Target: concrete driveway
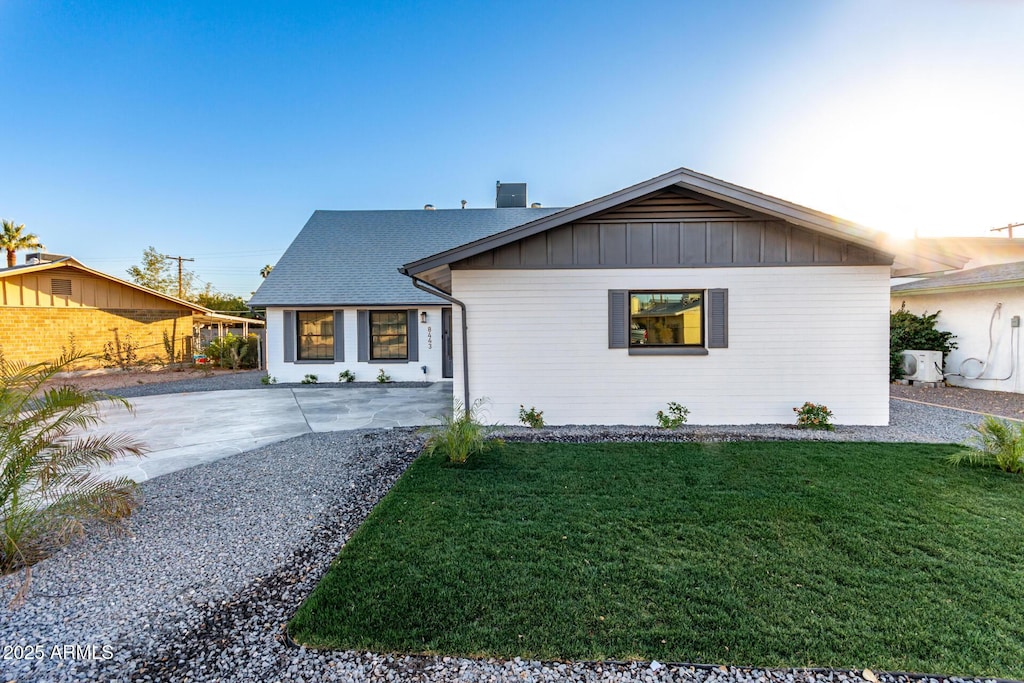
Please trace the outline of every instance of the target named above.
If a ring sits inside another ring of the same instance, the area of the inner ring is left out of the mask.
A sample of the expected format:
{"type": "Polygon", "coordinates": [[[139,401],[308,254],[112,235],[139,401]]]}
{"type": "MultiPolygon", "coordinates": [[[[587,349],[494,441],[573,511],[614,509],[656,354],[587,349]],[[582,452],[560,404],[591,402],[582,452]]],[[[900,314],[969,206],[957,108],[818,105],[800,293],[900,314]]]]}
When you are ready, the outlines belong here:
{"type": "Polygon", "coordinates": [[[122,409],[103,408],[104,423],[89,433],[100,434],[118,432],[128,433],[146,445],[147,457],[126,459],[102,468],[105,476],[126,476],[139,482],[161,475],[308,433],[357,429],[431,425],[436,417],[452,409],[451,383],[436,383],[428,387],[404,388],[377,387],[353,388],[307,387],[217,391],[159,395],[129,399],[135,410],[133,415],[122,409]]]}

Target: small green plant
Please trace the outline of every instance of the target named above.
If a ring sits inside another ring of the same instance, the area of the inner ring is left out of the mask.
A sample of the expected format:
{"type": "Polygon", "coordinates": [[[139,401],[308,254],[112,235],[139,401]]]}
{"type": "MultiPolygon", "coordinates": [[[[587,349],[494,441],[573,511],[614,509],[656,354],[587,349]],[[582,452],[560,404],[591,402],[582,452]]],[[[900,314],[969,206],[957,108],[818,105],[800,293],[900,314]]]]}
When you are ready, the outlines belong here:
{"type": "Polygon", "coordinates": [[[235,370],[245,367],[255,367],[258,351],[258,339],[256,335],[250,335],[245,338],[228,333],[221,337],[212,339],[204,350],[204,355],[213,363],[221,367],[225,367],[235,370]]]}
{"type": "Polygon", "coordinates": [[[390,376],[387,374],[383,368],[381,368],[377,377],[377,383],[388,383],[392,381],[390,376]]]}
{"type": "Polygon", "coordinates": [[[347,369],[339,373],[338,378],[339,382],[349,383],[354,382],[356,378],[354,373],[350,370],[347,369]]]}
{"type": "Polygon", "coordinates": [[[261,377],[261,383],[264,385],[269,385],[276,384],[278,380],[274,377],[269,375],[265,375],[261,377]]]}
{"type": "Polygon", "coordinates": [[[953,350],[957,348],[954,335],[950,332],[937,329],[937,319],[941,311],[931,314],[925,313],[919,316],[907,311],[905,301],[898,310],[890,314],[890,380],[894,381],[903,378],[903,362],[901,352],[908,349],[933,350],[943,351],[943,359],[953,350]]]}
{"type": "Polygon", "coordinates": [[[1024,473],[1024,424],[1020,423],[1015,424],[987,414],[979,425],[970,425],[970,429],[975,432],[964,444],[966,449],[949,456],[949,461],[955,465],[966,464],[989,467],[995,467],[1009,473],[1024,473]]]}
{"type": "Polygon", "coordinates": [[[656,415],[660,428],[667,429],[677,429],[687,422],[687,418],[690,410],[676,402],[670,402],[667,404],[668,412],[659,410],[656,415]]]}
{"type": "Polygon", "coordinates": [[[495,428],[483,425],[480,420],[480,414],[484,400],[479,398],[467,412],[462,403],[456,400],[452,414],[439,417],[438,424],[428,427],[422,430],[429,435],[424,450],[427,455],[438,453],[445,455],[450,463],[463,464],[472,455],[484,452],[492,447],[501,447],[504,442],[499,439],[489,439],[495,428]]]}
{"type": "Polygon", "coordinates": [[[130,333],[125,333],[122,338],[115,327],[113,341],[107,342],[104,346],[103,360],[106,367],[118,367],[123,370],[127,370],[138,364],[137,346],[130,333]]]}
{"type": "Polygon", "coordinates": [[[301,381],[301,384],[317,384],[319,381],[318,376],[314,374],[306,374],[301,381]]]}
{"type": "Polygon", "coordinates": [[[793,409],[797,414],[797,426],[801,428],[834,431],[834,426],[831,421],[834,414],[824,405],[815,404],[811,402],[806,402],[800,407],[794,407],[793,409]]]}
{"type": "Polygon", "coordinates": [[[527,410],[524,405],[520,404],[519,416],[520,422],[534,429],[542,428],[544,426],[543,411],[538,411],[532,406],[527,410]]]}

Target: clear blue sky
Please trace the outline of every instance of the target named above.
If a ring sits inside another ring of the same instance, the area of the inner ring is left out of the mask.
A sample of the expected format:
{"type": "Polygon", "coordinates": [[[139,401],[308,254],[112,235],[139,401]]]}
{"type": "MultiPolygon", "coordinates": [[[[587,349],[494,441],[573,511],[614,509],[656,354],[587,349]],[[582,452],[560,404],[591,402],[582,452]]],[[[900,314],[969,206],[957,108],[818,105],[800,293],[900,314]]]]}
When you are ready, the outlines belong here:
{"type": "Polygon", "coordinates": [[[14,219],[39,235],[48,248],[120,277],[149,244],[168,254],[194,257],[193,271],[222,291],[248,296],[259,284],[259,267],[275,262],[314,209],[442,208],[493,206],[495,181],[528,182],[530,199],[551,206],[569,206],[683,166],[883,229],[924,234],[984,234],[993,226],[1024,220],[1024,3],[1007,0],[800,1],[455,3],[49,2],[42,0],[0,0],[0,217],[14,219]]]}

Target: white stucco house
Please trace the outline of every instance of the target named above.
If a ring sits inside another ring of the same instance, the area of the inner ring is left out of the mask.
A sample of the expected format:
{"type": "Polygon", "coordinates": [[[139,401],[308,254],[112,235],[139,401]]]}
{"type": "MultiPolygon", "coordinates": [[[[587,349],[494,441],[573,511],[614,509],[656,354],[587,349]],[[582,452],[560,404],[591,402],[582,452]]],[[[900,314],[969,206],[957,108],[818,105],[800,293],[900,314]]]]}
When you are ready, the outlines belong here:
{"type": "MultiPolygon", "coordinates": [[[[907,310],[918,315],[940,312],[936,322],[938,329],[953,332],[958,348],[949,353],[945,360],[944,375],[949,384],[978,389],[1024,393],[1021,371],[1020,321],[1024,313],[1024,261],[984,265],[892,286],[890,306],[894,311],[905,305],[907,310]]],[[[1019,256],[1019,240],[990,239],[989,259],[1019,256]]]]}
{"type": "Polygon", "coordinates": [[[548,424],[654,424],[656,412],[672,400],[689,407],[691,424],[793,423],[793,408],[807,401],[828,405],[839,424],[888,424],[888,327],[890,276],[959,268],[964,260],[920,250],[904,254],[881,235],[849,222],[683,168],[605,196],[454,247],[406,261],[401,272],[453,304],[454,395],[467,404],[486,397],[489,421],[515,424],[520,404],[542,410],[548,424]]]}

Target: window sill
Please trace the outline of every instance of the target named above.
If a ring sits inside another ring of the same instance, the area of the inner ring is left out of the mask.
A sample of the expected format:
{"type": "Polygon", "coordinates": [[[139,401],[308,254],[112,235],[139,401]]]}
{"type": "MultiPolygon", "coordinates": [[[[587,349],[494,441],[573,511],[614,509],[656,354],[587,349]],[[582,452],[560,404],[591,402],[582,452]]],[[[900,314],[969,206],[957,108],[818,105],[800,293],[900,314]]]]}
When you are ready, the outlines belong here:
{"type": "Polygon", "coordinates": [[[372,359],[368,361],[364,361],[370,364],[407,364],[413,362],[406,359],[372,359]]]}
{"type": "Polygon", "coordinates": [[[629,347],[629,355],[633,355],[666,356],[670,355],[693,356],[704,356],[709,355],[708,349],[701,347],[666,347],[662,348],[652,347],[629,347]]]}
{"type": "Polygon", "coordinates": [[[299,360],[291,361],[297,365],[327,365],[334,364],[336,361],[332,359],[328,360],[299,360]]]}

